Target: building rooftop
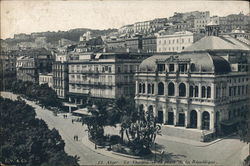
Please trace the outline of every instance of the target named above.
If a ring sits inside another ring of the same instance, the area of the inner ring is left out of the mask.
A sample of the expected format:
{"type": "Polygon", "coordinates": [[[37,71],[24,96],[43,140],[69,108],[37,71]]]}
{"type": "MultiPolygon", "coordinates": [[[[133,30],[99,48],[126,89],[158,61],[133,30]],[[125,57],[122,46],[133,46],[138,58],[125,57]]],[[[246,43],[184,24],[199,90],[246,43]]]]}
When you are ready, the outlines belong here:
{"type": "Polygon", "coordinates": [[[144,72],[155,72],[157,68],[157,62],[171,62],[169,63],[176,61],[190,61],[191,65],[191,71],[194,72],[210,72],[218,74],[219,73],[226,73],[231,71],[230,64],[224,59],[222,57],[210,55],[209,53],[205,52],[201,52],[197,53],[185,53],[177,54],[161,55],[157,55],[150,57],[146,59],[141,63],[139,67],[139,71],[144,72]]]}
{"type": "Polygon", "coordinates": [[[236,41],[233,37],[227,36],[222,37],[224,36],[219,37],[215,36],[205,36],[205,37],[199,40],[190,46],[185,49],[184,51],[189,51],[187,52],[194,51],[210,51],[227,50],[235,50],[250,51],[250,47],[241,43],[238,40],[236,43],[236,41]]]}

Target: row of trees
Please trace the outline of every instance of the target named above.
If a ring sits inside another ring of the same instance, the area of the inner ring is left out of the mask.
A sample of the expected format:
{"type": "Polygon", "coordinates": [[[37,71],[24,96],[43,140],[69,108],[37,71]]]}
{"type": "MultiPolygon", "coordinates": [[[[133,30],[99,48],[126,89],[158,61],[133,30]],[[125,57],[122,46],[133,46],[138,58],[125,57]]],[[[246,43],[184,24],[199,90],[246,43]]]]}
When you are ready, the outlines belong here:
{"type": "Polygon", "coordinates": [[[62,108],[62,104],[61,100],[57,98],[57,95],[55,91],[46,84],[39,85],[29,81],[23,81],[20,80],[12,82],[9,86],[8,89],[14,93],[26,95],[25,96],[32,100],[36,100],[39,101],[40,104],[46,106],[62,108]]]}
{"type": "Polygon", "coordinates": [[[135,155],[142,155],[151,153],[150,149],[154,142],[157,134],[160,134],[160,126],[155,124],[156,122],[152,112],[138,112],[135,108],[135,104],[133,99],[129,98],[121,98],[112,103],[108,101],[103,101],[89,102],[89,99],[87,103],[88,110],[91,112],[91,116],[86,116],[82,118],[83,122],[88,125],[89,138],[94,141],[98,144],[105,144],[104,126],[116,126],[119,122],[120,126],[120,138],[118,142],[130,148],[135,155]],[[126,136],[128,142],[124,142],[124,136],[126,136]]]}
{"type": "Polygon", "coordinates": [[[23,101],[19,99],[18,101],[14,101],[7,99],[0,98],[0,109],[1,113],[0,120],[0,163],[8,165],[48,166],[77,166],[78,157],[76,155],[75,157],[67,155],[64,150],[65,143],[64,142],[56,129],[49,130],[47,124],[43,120],[35,118],[35,113],[34,109],[23,101]]]}

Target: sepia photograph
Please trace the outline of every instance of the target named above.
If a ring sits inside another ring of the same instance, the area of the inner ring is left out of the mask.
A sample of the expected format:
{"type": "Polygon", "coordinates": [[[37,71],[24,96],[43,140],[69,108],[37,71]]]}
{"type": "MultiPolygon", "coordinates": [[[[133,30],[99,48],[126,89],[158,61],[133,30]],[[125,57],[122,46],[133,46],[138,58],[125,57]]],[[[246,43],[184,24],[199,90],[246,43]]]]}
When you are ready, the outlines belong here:
{"type": "Polygon", "coordinates": [[[185,166],[250,166],[250,10],[248,1],[239,0],[233,1],[181,0],[177,1],[165,0],[41,0],[0,0],[0,159],[0,166],[98,166],[105,165],[128,166],[185,166]]]}

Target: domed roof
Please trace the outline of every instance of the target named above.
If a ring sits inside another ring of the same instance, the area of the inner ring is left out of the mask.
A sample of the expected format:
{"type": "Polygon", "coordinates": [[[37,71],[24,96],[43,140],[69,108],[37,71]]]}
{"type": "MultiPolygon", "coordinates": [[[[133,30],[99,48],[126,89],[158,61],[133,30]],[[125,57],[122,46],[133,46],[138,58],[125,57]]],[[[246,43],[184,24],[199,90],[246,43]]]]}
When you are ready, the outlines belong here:
{"type": "Polygon", "coordinates": [[[158,55],[152,56],[146,59],[140,64],[139,69],[140,72],[155,72],[157,68],[157,61],[163,61],[161,62],[167,61],[171,63],[172,58],[173,59],[178,61],[178,60],[182,61],[185,60],[190,61],[191,65],[191,71],[194,72],[207,72],[222,73],[226,73],[231,71],[231,69],[230,65],[226,60],[221,57],[217,56],[213,56],[208,53],[204,52],[205,53],[184,53],[173,55],[158,55]]]}

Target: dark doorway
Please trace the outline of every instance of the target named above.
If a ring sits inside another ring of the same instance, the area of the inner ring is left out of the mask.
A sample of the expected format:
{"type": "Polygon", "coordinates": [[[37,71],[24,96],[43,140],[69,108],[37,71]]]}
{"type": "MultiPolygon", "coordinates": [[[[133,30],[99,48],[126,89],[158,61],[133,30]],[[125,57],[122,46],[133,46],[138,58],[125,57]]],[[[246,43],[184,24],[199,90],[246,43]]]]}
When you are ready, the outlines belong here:
{"type": "Polygon", "coordinates": [[[210,126],[210,117],[208,112],[206,111],[205,110],[202,114],[202,129],[205,130],[209,130],[210,126]]]}
{"type": "Polygon", "coordinates": [[[163,111],[158,111],[158,123],[163,123],[163,111]]]}
{"type": "Polygon", "coordinates": [[[178,122],[179,126],[185,126],[185,114],[183,113],[179,113],[179,124],[178,122]]]}
{"type": "Polygon", "coordinates": [[[168,112],[168,125],[173,125],[174,123],[174,116],[173,112],[168,112]]]}
{"type": "Polygon", "coordinates": [[[197,112],[194,110],[192,110],[190,114],[190,128],[197,128],[197,112]]]}

